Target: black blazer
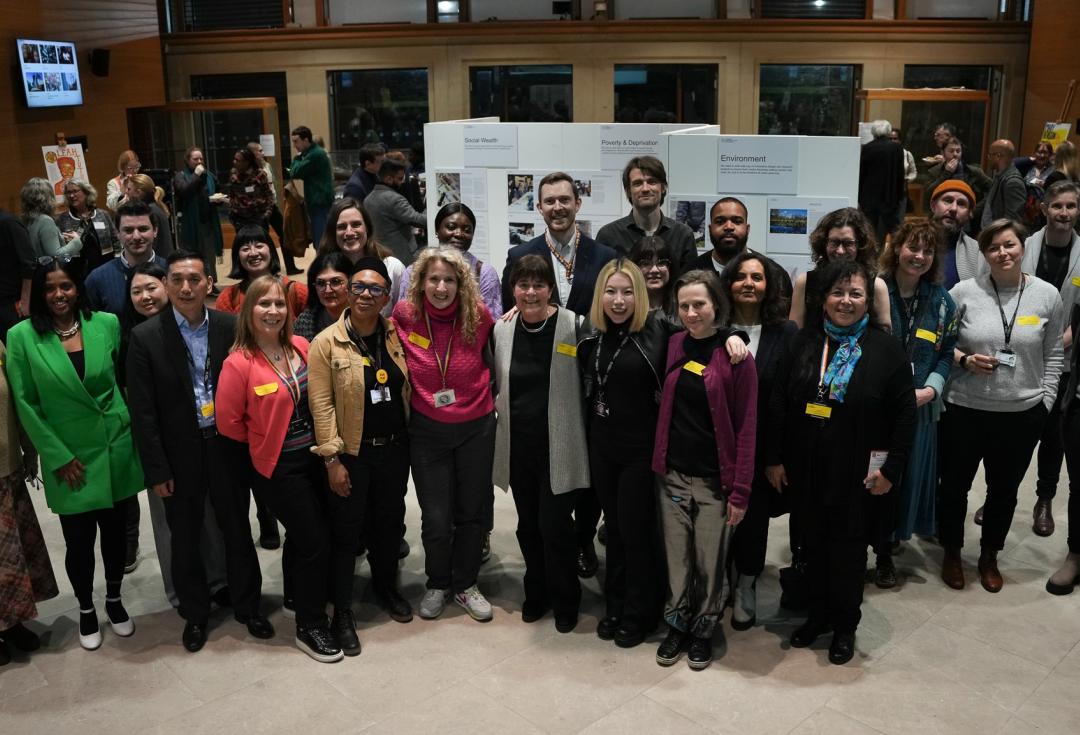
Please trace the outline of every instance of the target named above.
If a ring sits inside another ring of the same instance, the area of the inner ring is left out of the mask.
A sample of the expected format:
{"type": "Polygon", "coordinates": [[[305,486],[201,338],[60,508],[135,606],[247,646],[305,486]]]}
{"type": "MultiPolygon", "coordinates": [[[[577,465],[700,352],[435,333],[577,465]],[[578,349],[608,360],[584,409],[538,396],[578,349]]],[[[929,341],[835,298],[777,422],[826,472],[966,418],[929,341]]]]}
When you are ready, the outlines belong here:
{"type": "MultiPolygon", "coordinates": [[[[614,249],[588,238],[583,234],[580,239],[574,267],[574,278],[570,293],[565,301],[565,307],[581,316],[587,316],[591,307],[596,279],[601,268],[608,262],[615,259],[617,255],[614,249]]],[[[509,250],[507,260],[502,276],[502,297],[504,313],[514,305],[513,286],[510,282],[510,274],[516,261],[525,255],[534,254],[550,259],[551,253],[544,236],[544,234],[525,243],[515,246],[509,250]]],[[[556,285],[554,296],[558,298],[556,285]]]]}
{"type": "Polygon", "coordinates": [[[895,211],[899,203],[906,198],[905,164],[902,146],[886,138],[879,138],[865,144],[861,147],[860,164],[859,193],[858,200],[860,208],[868,212],[895,211]]]}
{"type": "MultiPolygon", "coordinates": [[[[185,346],[171,306],[132,330],[126,363],[128,382],[128,401],[136,447],[141,458],[148,487],[173,479],[177,490],[203,483],[201,462],[201,436],[196,418],[196,406],[185,346]]],[[[209,326],[208,343],[212,383],[216,388],[222,367],[235,338],[236,316],[209,308],[209,326]]]]}

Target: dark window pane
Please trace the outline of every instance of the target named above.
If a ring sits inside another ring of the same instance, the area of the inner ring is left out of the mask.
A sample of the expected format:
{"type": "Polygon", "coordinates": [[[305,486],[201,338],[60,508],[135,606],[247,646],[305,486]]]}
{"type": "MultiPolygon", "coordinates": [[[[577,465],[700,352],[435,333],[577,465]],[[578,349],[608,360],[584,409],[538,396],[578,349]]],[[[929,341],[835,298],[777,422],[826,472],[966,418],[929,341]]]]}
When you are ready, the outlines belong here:
{"type": "MultiPolygon", "coordinates": [[[[290,165],[292,149],[289,142],[288,102],[286,76],[284,72],[252,73],[211,75],[192,75],[191,80],[191,96],[195,99],[215,99],[257,97],[273,97],[277,104],[280,137],[276,142],[276,151],[281,160],[282,169],[287,169],[290,165]]],[[[214,154],[222,157],[223,169],[217,167],[218,158],[211,158],[215,164],[212,171],[229,170],[235,149],[258,139],[258,129],[246,133],[247,139],[242,143],[238,140],[222,141],[223,146],[220,153],[214,154]]],[[[210,158],[210,151],[203,151],[210,158]]]]}
{"type": "Polygon", "coordinates": [[[284,4],[279,0],[231,0],[224,2],[217,0],[183,0],[184,30],[189,32],[213,30],[259,28],[284,28],[284,4]]]}
{"type": "MultiPolygon", "coordinates": [[[[929,102],[905,101],[902,106],[901,125],[905,147],[918,159],[940,153],[932,137],[935,129],[942,123],[952,124],[964,145],[964,157],[968,162],[979,164],[984,143],[983,139],[985,104],[968,102],[929,102]]],[[[906,65],[904,73],[904,87],[910,89],[963,87],[976,90],[990,90],[992,69],[984,66],[950,66],[906,65]]]]}
{"type": "Polygon", "coordinates": [[[787,134],[844,136],[852,134],[854,92],[858,84],[860,67],[853,65],[797,65],[763,64],[760,68],[759,134],[787,134]]]}
{"type": "Polygon", "coordinates": [[[380,142],[392,149],[407,149],[415,142],[422,141],[423,125],[429,121],[428,88],[428,70],[422,69],[396,69],[329,72],[331,122],[333,133],[335,163],[344,167],[355,162],[355,154],[364,143],[380,142]]]}
{"type": "Polygon", "coordinates": [[[472,117],[496,116],[505,122],[572,122],[572,65],[527,65],[512,66],[470,67],[470,108],[472,117]]]}
{"type": "Polygon", "coordinates": [[[761,18],[843,19],[860,19],[865,17],[867,0],[760,0],[761,18]]]}
{"type": "Polygon", "coordinates": [[[717,120],[716,88],[718,69],[717,65],[661,64],[616,64],[614,72],[615,122],[690,123],[715,124],[717,120]]]}

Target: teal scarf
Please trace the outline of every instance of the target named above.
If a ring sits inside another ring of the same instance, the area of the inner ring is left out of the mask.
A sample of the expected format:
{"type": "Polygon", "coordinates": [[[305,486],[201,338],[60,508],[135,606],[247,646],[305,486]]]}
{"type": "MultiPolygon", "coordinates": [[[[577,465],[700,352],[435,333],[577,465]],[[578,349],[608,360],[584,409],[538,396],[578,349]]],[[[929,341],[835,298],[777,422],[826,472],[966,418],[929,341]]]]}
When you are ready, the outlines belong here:
{"type": "Polygon", "coordinates": [[[861,320],[847,327],[837,327],[826,317],[823,325],[828,337],[841,343],[829,364],[824,377],[824,383],[830,386],[830,397],[838,402],[843,403],[851,376],[862,354],[862,349],[858,342],[865,332],[870,316],[864,315],[861,320]]]}

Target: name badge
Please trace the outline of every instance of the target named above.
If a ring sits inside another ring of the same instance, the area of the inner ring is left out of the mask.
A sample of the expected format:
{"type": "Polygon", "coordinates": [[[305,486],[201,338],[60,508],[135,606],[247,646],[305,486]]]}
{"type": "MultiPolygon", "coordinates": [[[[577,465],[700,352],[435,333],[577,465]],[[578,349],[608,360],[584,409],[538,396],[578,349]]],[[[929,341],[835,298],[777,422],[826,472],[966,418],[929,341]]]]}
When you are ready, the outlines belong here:
{"type": "Polygon", "coordinates": [[[254,386],[254,391],[257,396],[265,396],[274,393],[278,391],[279,384],[277,382],[254,386]]]}
{"type": "Polygon", "coordinates": [[[995,357],[998,360],[998,364],[1009,367],[1015,367],[1017,363],[1017,355],[1012,350],[1001,349],[996,352],[995,357]]]}
{"type": "Polygon", "coordinates": [[[93,225],[95,230],[103,232],[107,229],[105,223],[98,221],[94,221],[93,225]]]}
{"type": "Polygon", "coordinates": [[[244,188],[245,193],[251,194],[255,192],[255,188],[253,185],[249,185],[244,188]]]}
{"type": "Polygon", "coordinates": [[[380,386],[380,387],[370,390],[370,395],[372,404],[378,404],[384,402],[390,402],[392,399],[389,387],[387,386],[380,386]]]}
{"type": "Polygon", "coordinates": [[[422,349],[428,349],[431,343],[430,339],[416,332],[411,332],[408,337],[408,341],[421,348],[422,349]]]}
{"type": "Polygon", "coordinates": [[[577,353],[577,350],[575,345],[564,343],[559,343],[556,347],[556,352],[572,357],[576,357],[577,353]]]}
{"type": "Polygon", "coordinates": [[[936,333],[929,330],[919,328],[915,333],[916,338],[921,339],[928,341],[933,344],[937,342],[937,337],[936,333]]]}
{"type": "Polygon", "coordinates": [[[215,407],[214,405],[214,401],[210,401],[201,405],[200,409],[201,415],[205,418],[209,418],[213,416],[215,407]]]}
{"type": "Polygon", "coordinates": [[[1080,287],[1080,276],[1074,276],[1071,280],[1072,285],[1078,287],[1080,287]]]}
{"type": "Polygon", "coordinates": [[[366,356],[362,356],[361,358],[361,362],[364,367],[371,367],[372,365],[371,360],[366,356]]]}
{"type": "Polygon", "coordinates": [[[806,405],[805,413],[810,416],[822,419],[827,419],[831,418],[832,407],[828,405],[812,402],[808,402],[806,405]]]}
{"type": "Polygon", "coordinates": [[[691,360],[684,364],[683,369],[701,377],[706,366],[707,365],[691,360]]]}
{"type": "Polygon", "coordinates": [[[433,401],[436,408],[446,407],[452,405],[456,402],[456,397],[454,389],[444,389],[433,394],[433,401]]]}
{"type": "Polygon", "coordinates": [[[1040,325],[1041,321],[1040,317],[1034,315],[1018,316],[1017,324],[1025,326],[1036,326],[1040,325]]]}

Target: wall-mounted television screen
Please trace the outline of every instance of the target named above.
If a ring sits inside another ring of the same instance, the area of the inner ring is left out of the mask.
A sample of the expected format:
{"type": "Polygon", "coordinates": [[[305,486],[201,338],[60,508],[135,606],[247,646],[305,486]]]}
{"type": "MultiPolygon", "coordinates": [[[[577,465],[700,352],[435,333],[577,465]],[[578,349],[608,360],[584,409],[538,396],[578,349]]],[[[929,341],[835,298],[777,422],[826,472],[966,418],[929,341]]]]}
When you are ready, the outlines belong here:
{"type": "Polygon", "coordinates": [[[79,76],[75,45],[69,42],[17,39],[17,52],[20,63],[20,73],[28,107],[43,107],[81,105],[83,101],[81,82],[79,76]]]}

